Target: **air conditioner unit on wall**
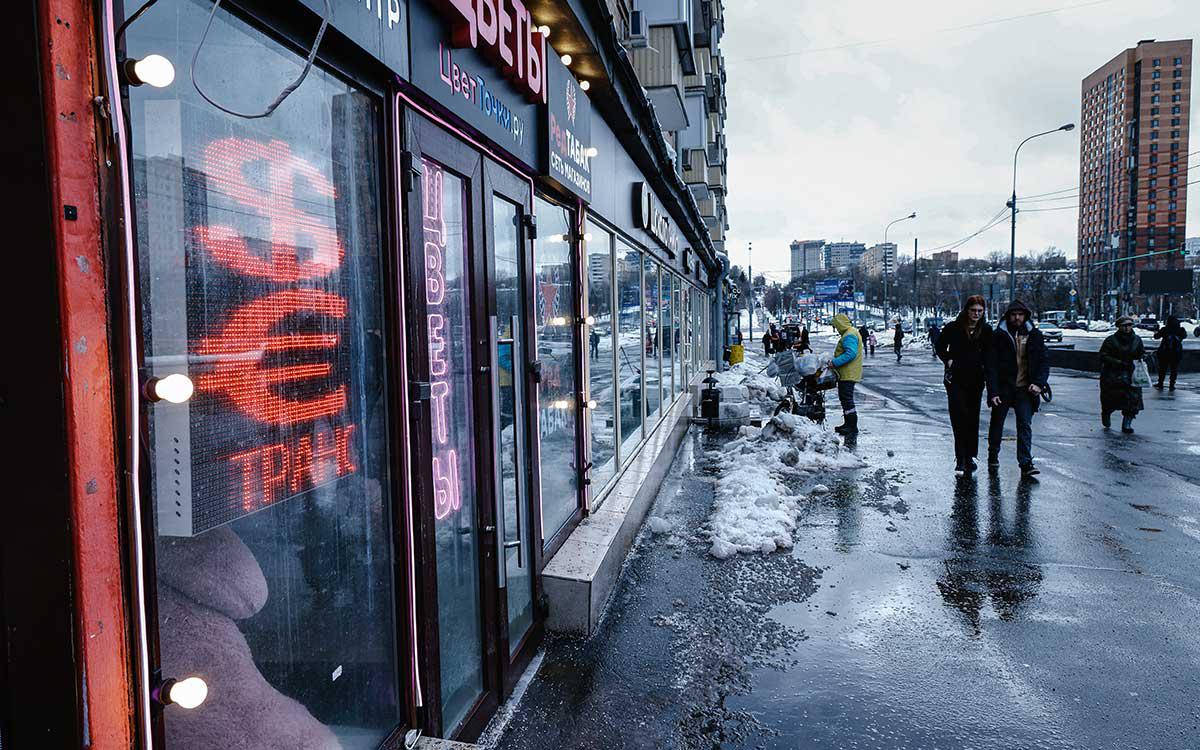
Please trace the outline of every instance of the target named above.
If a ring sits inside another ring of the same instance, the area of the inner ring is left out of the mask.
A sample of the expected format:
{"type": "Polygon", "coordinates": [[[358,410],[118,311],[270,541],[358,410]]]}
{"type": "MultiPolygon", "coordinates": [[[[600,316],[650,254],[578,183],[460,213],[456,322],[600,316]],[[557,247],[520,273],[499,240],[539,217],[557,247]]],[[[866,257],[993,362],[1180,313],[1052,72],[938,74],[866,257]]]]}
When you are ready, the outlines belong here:
{"type": "Polygon", "coordinates": [[[648,34],[644,12],[640,10],[633,10],[630,14],[628,42],[630,47],[648,47],[648,34]]]}

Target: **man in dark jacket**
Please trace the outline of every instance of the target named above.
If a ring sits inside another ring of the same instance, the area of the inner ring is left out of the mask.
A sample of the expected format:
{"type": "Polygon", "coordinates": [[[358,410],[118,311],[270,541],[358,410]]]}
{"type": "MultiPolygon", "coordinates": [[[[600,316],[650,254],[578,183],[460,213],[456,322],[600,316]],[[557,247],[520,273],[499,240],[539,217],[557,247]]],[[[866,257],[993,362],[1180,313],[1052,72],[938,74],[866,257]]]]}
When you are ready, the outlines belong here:
{"type": "Polygon", "coordinates": [[[1158,380],[1155,386],[1160,391],[1163,387],[1165,377],[1169,370],[1169,391],[1175,391],[1178,373],[1184,350],[1183,340],[1187,338],[1187,333],[1175,315],[1169,316],[1164,327],[1155,332],[1154,338],[1162,340],[1156,352],[1158,380]]]}
{"type": "Polygon", "coordinates": [[[1030,477],[1039,473],[1032,460],[1032,419],[1037,410],[1042,392],[1047,388],[1049,368],[1044,339],[1041,333],[1031,322],[1032,312],[1018,300],[1008,306],[1003,320],[997,325],[986,352],[986,382],[989,406],[992,410],[988,435],[989,471],[999,469],[999,453],[1008,411],[1012,409],[1016,416],[1017,438],[1017,457],[1023,476],[1030,477]]]}

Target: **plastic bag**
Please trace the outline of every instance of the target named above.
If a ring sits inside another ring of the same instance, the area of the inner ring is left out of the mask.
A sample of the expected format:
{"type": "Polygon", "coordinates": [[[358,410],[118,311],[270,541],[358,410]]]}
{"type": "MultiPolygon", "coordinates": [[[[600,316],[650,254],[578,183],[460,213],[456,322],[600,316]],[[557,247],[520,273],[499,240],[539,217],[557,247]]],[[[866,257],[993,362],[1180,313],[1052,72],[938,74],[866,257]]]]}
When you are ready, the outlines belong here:
{"type": "Polygon", "coordinates": [[[1133,369],[1132,386],[1140,388],[1145,388],[1150,386],[1150,375],[1146,364],[1144,360],[1138,360],[1133,363],[1133,369]]]}
{"type": "Polygon", "coordinates": [[[799,355],[796,359],[796,369],[801,376],[805,377],[815,374],[820,365],[820,361],[817,354],[810,352],[799,355]]]}
{"type": "Polygon", "coordinates": [[[831,367],[827,367],[819,370],[816,375],[816,387],[820,390],[826,390],[836,387],[839,379],[838,375],[835,369],[831,367]]]}

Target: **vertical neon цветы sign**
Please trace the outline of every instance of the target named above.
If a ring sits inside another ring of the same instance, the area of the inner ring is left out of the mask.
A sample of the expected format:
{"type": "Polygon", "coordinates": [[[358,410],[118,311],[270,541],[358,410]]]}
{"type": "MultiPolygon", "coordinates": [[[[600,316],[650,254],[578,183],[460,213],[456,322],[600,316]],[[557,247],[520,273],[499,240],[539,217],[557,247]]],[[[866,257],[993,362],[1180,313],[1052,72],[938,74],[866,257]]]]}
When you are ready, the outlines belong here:
{"type": "Polygon", "coordinates": [[[435,518],[441,520],[462,507],[457,450],[451,447],[449,422],[453,405],[449,380],[446,333],[446,284],[445,271],[446,231],[443,219],[443,171],[436,163],[423,159],[423,222],[425,279],[430,377],[433,494],[435,518]]]}

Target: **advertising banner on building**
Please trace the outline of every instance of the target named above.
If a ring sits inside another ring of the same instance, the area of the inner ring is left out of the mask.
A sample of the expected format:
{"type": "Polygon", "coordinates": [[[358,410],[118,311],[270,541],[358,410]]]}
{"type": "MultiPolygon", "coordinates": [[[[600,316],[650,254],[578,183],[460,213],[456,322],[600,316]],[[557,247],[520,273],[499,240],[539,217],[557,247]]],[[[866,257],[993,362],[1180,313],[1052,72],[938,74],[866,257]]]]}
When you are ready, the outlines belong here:
{"type": "Polygon", "coordinates": [[[523,19],[506,18],[508,34],[478,27],[473,18],[469,23],[452,10],[435,10],[426,0],[422,0],[409,6],[411,78],[413,84],[531,169],[537,169],[543,125],[539,110],[547,96],[546,59],[548,47],[543,36],[530,27],[527,10],[523,19]],[[505,75],[506,56],[522,68],[505,75]]]}
{"type": "Polygon", "coordinates": [[[818,302],[854,301],[854,283],[852,279],[827,279],[815,281],[815,297],[818,302]]]}
{"type": "Polygon", "coordinates": [[[1192,272],[1189,268],[1182,270],[1144,270],[1139,272],[1139,289],[1141,294],[1187,294],[1192,292],[1192,272]]]}
{"type": "Polygon", "coordinates": [[[591,201],[591,145],[591,124],[592,110],[590,101],[569,69],[555,55],[548,55],[548,102],[544,129],[543,174],[586,202],[591,201]]]}

